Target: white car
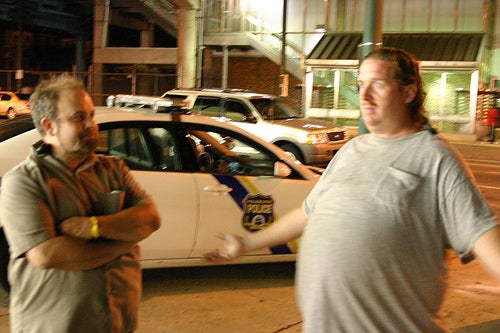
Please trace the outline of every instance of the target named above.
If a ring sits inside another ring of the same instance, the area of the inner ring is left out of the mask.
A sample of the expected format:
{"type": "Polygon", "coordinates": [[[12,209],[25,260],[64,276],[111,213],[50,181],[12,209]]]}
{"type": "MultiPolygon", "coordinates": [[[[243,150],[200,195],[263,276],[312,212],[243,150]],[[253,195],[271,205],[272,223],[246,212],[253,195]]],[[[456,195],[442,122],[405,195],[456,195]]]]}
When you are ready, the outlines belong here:
{"type": "MultiPolygon", "coordinates": [[[[121,156],[129,166],[137,180],[153,197],[160,211],[162,227],[141,243],[142,263],[144,268],[201,265],[209,264],[201,258],[205,253],[220,246],[220,241],[213,236],[215,232],[227,232],[245,235],[265,227],[292,209],[300,205],[318,179],[318,174],[290,157],[281,149],[229,123],[217,121],[209,117],[176,113],[158,113],[142,111],[128,111],[117,108],[98,107],[95,118],[99,125],[100,139],[97,153],[121,156]]],[[[40,135],[33,129],[0,142],[0,176],[27,157],[31,146],[40,140],[40,135]]],[[[246,263],[288,261],[295,259],[295,242],[278,247],[258,250],[239,259],[234,263],[246,263]]]]}
{"type": "Polygon", "coordinates": [[[30,106],[28,100],[21,99],[20,96],[13,92],[7,91],[0,91],[0,116],[4,117],[8,119],[12,119],[20,115],[29,114],[31,111],[30,106]]]}
{"type": "Polygon", "coordinates": [[[324,121],[301,117],[297,111],[293,109],[277,96],[236,89],[204,89],[198,88],[184,89],[180,88],[168,91],[161,96],[162,99],[171,99],[175,105],[179,105],[186,108],[191,109],[192,113],[206,115],[230,121],[235,125],[248,131],[280,147],[291,155],[305,164],[312,165],[325,166],[332,158],[337,150],[348,141],[349,136],[346,128],[324,121]]]}

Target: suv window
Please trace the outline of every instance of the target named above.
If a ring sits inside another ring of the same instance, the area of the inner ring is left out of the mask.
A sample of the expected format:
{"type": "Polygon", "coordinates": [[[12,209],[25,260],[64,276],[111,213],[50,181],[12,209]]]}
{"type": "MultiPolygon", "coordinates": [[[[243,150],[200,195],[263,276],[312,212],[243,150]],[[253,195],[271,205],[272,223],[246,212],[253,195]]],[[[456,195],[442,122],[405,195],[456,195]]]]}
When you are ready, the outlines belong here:
{"type": "Polygon", "coordinates": [[[247,107],[239,101],[235,100],[228,100],[224,105],[224,117],[225,117],[233,121],[240,122],[255,122],[255,118],[247,107]]]}
{"type": "Polygon", "coordinates": [[[193,107],[192,112],[196,114],[200,114],[213,117],[217,117],[221,116],[221,105],[220,107],[221,102],[220,98],[214,97],[204,97],[198,96],[195,101],[193,107]]]}
{"type": "Polygon", "coordinates": [[[295,110],[289,105],[278,99],[261,98],[259,99],[250,99],[251,102],[260,113],[264,119],[271,120],[287,119],[291,118],[295,118],[299,116],[299,111],[295,110]]]}

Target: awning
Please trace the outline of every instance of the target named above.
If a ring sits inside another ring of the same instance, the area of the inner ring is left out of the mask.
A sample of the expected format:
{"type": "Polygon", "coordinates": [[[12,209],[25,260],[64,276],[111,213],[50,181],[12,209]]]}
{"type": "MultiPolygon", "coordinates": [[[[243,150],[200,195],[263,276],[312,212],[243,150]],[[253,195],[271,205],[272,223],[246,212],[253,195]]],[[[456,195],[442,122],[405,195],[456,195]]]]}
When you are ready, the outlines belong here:
{"type": "MultiPolygon", "coordinates": [[[[425,67],[454,67],[464,69],[477,69],[483,46],[484,33],[383,33],[383,46],[401,48],[409,52],[426,65],[425,67]]],[[[306,66],[328,66],[340,67],[357,65],[359,58],[359,49],[358,45],[362,43],[362,33],[341,33],[337,34],[325,34],[307,57],[306,66]]]]}

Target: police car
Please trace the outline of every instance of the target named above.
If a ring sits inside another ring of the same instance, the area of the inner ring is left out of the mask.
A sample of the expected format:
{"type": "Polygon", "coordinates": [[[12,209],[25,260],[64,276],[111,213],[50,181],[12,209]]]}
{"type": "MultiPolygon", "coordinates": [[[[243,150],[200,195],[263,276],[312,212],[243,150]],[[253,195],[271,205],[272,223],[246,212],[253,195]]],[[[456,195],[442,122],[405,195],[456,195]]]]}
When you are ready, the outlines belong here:
{"type": "MultiPolygon", "coordinates": [[[[160,211],[162,222],[161,228],[141,243],[142,263],[144,268],[202,265],[209,264],[202,259],[204,254],[221,245],[213,233],[220,231],[241,234],[250,233],[266,227],[290,210],[300,205],[319,177],[317,173],[289,156],[281,149],[227,122],[221,122],[209,117],[178,113],[161,113],[149,111],[128,111],[113,107],[96,107],[95,118],[100,127],[98,153],[120,156],[124,159],[141,185],[152,195],[160,211]]],[[[42,138],[34,129],[0,142],[0,176],[26,157],[31,146],[42,138]]],[[[288,261],[295,259],[296,244],[292,242],[278,247],[259,250],[242,257],[234,263],[246,263],[288,261]]]]}

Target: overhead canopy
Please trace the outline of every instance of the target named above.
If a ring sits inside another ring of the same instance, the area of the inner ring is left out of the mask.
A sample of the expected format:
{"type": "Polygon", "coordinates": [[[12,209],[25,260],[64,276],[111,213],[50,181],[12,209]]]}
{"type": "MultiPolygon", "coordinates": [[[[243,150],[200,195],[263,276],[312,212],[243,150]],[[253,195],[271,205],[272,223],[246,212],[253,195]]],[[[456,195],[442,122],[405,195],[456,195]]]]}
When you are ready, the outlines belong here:
{"type": "MultiPolygon", "coordinates": [[[[400,48],[405,50],[413,55],[420,61],[425,63],[427,67],[455,67],[465,69],[477,69],[481,54],[483,40],[484,34],[480,33],[383,33],[383,46],[400,48]]],[[[362,33],[341,33],[339,34],[325,34],[311,52],[306,61],[306,66],[352,66],[358,64],[359,56],[359,46],[362,42],[362,33]]]]}

